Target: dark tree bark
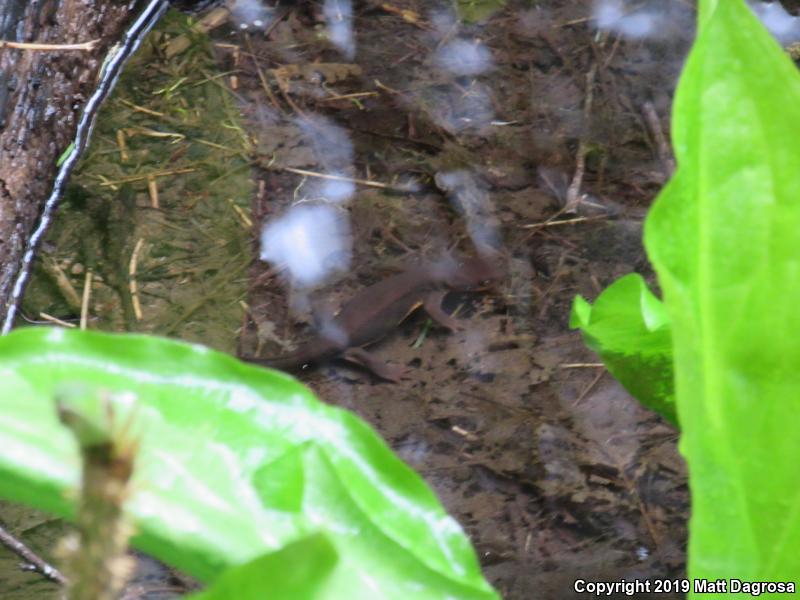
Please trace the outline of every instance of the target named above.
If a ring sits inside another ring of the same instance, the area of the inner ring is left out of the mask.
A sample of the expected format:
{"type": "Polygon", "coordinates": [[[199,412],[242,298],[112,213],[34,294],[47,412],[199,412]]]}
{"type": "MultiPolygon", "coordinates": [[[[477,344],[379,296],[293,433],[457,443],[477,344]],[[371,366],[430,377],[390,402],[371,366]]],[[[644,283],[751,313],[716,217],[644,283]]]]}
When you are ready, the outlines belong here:
{"type": "Polygon", "coordinates": [[[73,139],[83,106],[95,87],[104,56],[120,38],[127,23],[142,2],[113,0],[0,0],[0,39],[7,41],[49,44],[71,44],[100,40],[91,51],[39,50],[0,48],[0,323],[5,321],[14,284],[18,276],[31,233],[36,225],[55,178],[58,159],[73,139]]]}

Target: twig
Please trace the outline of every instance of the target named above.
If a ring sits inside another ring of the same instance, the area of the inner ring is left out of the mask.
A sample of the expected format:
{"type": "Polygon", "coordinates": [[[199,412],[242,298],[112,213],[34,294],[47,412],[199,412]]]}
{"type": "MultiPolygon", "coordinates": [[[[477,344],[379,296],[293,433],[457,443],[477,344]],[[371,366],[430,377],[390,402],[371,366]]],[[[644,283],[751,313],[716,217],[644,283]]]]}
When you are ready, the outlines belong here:
{"type": "Polygon", "coordinates": [[[135,111],[144,113],[152,116],[161,117],[166,117],[167,115],[163,113],[152,110],[148,108],[137,105],[129,101],[124,99],[120,99],[119,102],[135,111]]]}
{"type": "Polygon", "coordinates": [[[524,229],[532,229],[556,226],[561,225],[571,225],[591,221],[604,220],[610,217],[607,215],[594,215],[596,216],[582,217],[578,217],[562,220],[554,220],[548,219],[547,221],[519,226],[524,229]]]}
{"type": "Polygon", "coordinates": [[[66,328],[74,328],[77,326],[73,323],[70,323],[44,312],[40,312],[39,315],[42,320],[53,323],[66,328]]]}
{"type": "Polygon", "coordinates": [[[96,39],[88,42],[71,44],[53,44],[33,43],[17,42],[0,40],[0,49],[7,48],[35,51],[91,51],[99,44],[100,40],[96,39]]]}
{"type": "Polygon", "coordinates": [[[136,275],[138,263],[138,257],[144,241],[143,238],[139,238],[136,243],[130,259],[129,268],[129,288],[135,317],[137,321],[142,321],[142,312],[138,292],[138,286],[136,278],[136,275]]]}
{"type": "Polygon", "coordinates": [[[249,54],[248,54],[256,68],[257,74],[262,87],[270,102],[280,113],[284,113],[283,109],[272,91],[271,87],[263,70],[257,56],[253,51],[249,36],[245,36],[245,41],[249,54]]]}
{"type": "Polygon", "coordinates": [[[147,177],[147,181],[148,193],[151,203],[151,208],[156,209],[160,209],[160,206],[158,188],[156,178],[151,175],[147,177]]]}
{"type": "Polygon", "coordinates": [[[293,101],[289,94],[288,82],[287,82],[275,72],[273,70],[273,75],[275,79],[282,96],[287,103],[303,121],[316,130],[320,129],[315,122],[293,101]]]}
{"type": "MultiPolygon", "coordinates": [[[[582,200],[581,188],[585,171],[586,154],[588,153],[588,136],[585,132],[581,137],[576,155],[576,165],[573,178],[567,190],[565,207],[562,212],[574,213],[582,200]]],[[[599,60],[595,59],[586,75],[585,96],[583,110],[583,120],[584,128],[588,127],[591,116],[594,87],[599,60]]],[[[598,45],[602,48],[607,38],[607,34],[603,33],[598,45]]]]}
{"type": "Polygon", "coordinates": [[[129,159],[129,155],[127,151],[126,137],[126,133],[125,129],[118,129],[116,132],[116,136],[117,144],[119,148],[120,156],[120,163],[126,163],[129,159]]]}
{"type": "Polygon", "coordinates": [[[120,184],[138,182],[136,181],[148,180],[149,178],[162,177],[179,174],[194,172],[198,169],[195,168],[178,168],[178,169],[155,171],[149,173],[124,177],[114,180],[110,180],[104,177],[98,177],[101,181],[100,186],[105,187],[113,187],[120,184]]]}
{"type": "Polygon", "coordinates": [[[88,318],[89,303],[91,294],[91,289],[93,274],[91,269],[87,269],[84,282],[83,294],[82,296],[80,318],[80,329],[85,331],[88,318]]]}
{"type": "Polygon", "coordinates": [[[71,310],[76,310],[80,308],[81,304],[81,300],[68,277],[55,260],[48,256],[45,256],[41,263],[44,270],[54,281],[63,298],[65,299],[71,310]]]}
{"type": "Polygon", "coordinates": [[[603,377],[607,371],[605,370],[600,370],[597,374],[591,383],[585,388],[574,402],[572,406],[574,407],[580,404],[583,400],[595,386],[599,381],[603,377]]]}
{"type": "Polygon", "coordinates": [[[603,368],[606,366],[602,363],[566,363],[559,365],[559,368],[565,369],[584,368],[603,368]]]}
{"type": "Polygon", "coordinates": [[[291,167],[285,167],[273,166],[272,169],[280,170],[306,176],[336,181],[343,181],[366,186],[402,192],[412,192],[416,191],[414,187],[410,186],[398,186],[379,182],[330,174],[319,173],[303,169],[299,169],[291,167]]]}
{"type": "Polygon", "coordinates": [[[26,545],[1,526],[0,527],[0,543],[9,550],[24,560],[29,565],[31,569],[39,573],[46,578],[60,584],[66,584],[68,579],[56,568],[51,565],[37,555],[26,545]]]}
{"type": "Polygon", "coordinates": [[[364,97],[370,97],[379,96],[378,92],[357,92],[355,93],[329,96],[321,99],[320,101],[323,102],[343,100],[363,98],[364,97]]]}
{"type": "Polygon", "coordinates": [[[649,101],[644,103],[642,110],[647,124],[654,139],[660,162],[667,178],[670,178],[674,173],[676,165],[669,144],[664,135],[659,117],[653,104],[649,101]]]}
{"type": "Polygon", "coordinates": [[[432,29],[428,24],[424,23],[420,14],[410,9],[400,8],[384,2],[376,5],[379,8],[388,13],[399,16],[406,22],[425,31],[429,31],[432,29]]]}
{"type": "Polygon", "coordinates": [[[247,230],[251,230],[253,226],[253,222],[247,213],[239,206],[234,202],[233,198],[228,197],[227,201],[234,211],[240,220],[243,227],[247,230]]]}

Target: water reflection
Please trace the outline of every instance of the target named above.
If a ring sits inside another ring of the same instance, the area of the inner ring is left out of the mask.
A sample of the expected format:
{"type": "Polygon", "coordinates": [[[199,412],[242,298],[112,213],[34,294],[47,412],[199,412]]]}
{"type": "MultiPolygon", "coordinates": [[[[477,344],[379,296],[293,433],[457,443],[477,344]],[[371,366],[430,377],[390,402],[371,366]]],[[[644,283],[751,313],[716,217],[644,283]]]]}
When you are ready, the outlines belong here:
{"type": "Polygon", "coordinates": [[[332,202],[344,202],[350,199],[355,192],[355,186],[352,180],[346,179],[352,171],[353,159],[353,145],[348,134],[343,128],[336,125],[332,120],[320,115],[306,115],[295,120],[302,132],[307,142],[313,149],[315,158],[323,169],[324,174],[331,175],[338,179],[316,179],[312,182],[306,182],[307,188],[303,191],[306,197],[317,198],[332,202]]]}
{"type": "Polygon", "coordinates": [[[491,52],[480,41],[458,38],[444,44],[434,55],[434,62],[441,69],[458,76],[468,76],[481,74],[491,68],[492,64],[491,52]]]}
{"type": "Polygon", "coordinates": [[[648,37],[652,35],[659,21],[657,14],[648,10],[633,10],[620,0],[600,0],[595,2],[593,15],[599,29],[613,31],[623,36],[633,39],[648,37]]]}
{"type": "Polygon", "coordinates": [[[781,43],[788,44],[800,40],[800,18],[790,15],[780,2],[757,2],[750,0],[748,3],[767,28],[781,43]]]}
{"type": "Polygon", "coordinates": [[[273,8],[261,2],[261,0],[234,0],[228,3],[231,13],[231,20],[242,29],[263,29],[270,25],[274,17],[274,12],[273,8]]]}
{"type": "Polygon", "coordinates": [[[329,40],[338,48],[345,58],[352,60],[355,55],[355,39],[353,33],[353,23],[352,4],[351,0],[325,0],[323,7],[323,11],[327,28],[329,40]]]}
{"type": "MultiPolygon", "coordinates": [[[[668,39],[676,34],[679,27],[692,27],[686,20],[686,7],[677,2],[650,1],[642,2],[632,2],[628,0],[595,0],[592,15],[598,29],[613,32],[629,39],[640,39],[647,38],[668,39]]],[[[800,40],[800,18],[790,14],[779,1],[746,0],[748,5],[780,43],[789,44],[800,40]]]]}
{"type": "Polygon", "coordinates": [[[281,216],[264,225],[261,236],[261,259],[286,268],[288,276],[294,284],[302,288],[311,288],[324,282],[334,273],[346,271],[350,266],[351,250],[350,223],[339,208],[332,205],[323,203],[300,203],[293,206],[281,216]]]}
{"type": "MultiPolygon", "coordinates": [[[[282,140],[259,148],[271,159],[261,257],[284,270],[311,304],[330,297],[339,306],[360,298],[367,316],[379,301],[363,291],[385,282],[410,264],[431,264],[449,253],[457,257],[503,247],[508,275],[496,289],[479,288],[438,298],[464,329],[449,332],[422,319],[391,329],[371,350],[381,362],[406,369],[409,377],[383,385],[365,372],[326,365],[300,373],[324,398],[365,415],[425,476],[474,537],[489,574],[508,598],[565,598],[566,585],[537,595],[557,571],[617,579],[640,567],[644,576],[664,575],[664,544],[653,539],[636,505],[628,503],[640,479],[622,480],[640,467],[637,436],[609,449],[609,439],[623,430],[651,432],[651,418],[590,364],[596,360],[566,328],[570,302],[577,291],[590,296],[616,275],[643,266],[640,222],[626,211],[648,205],[661,185],[650,172],[658,159],[640,110],[649,101],[666,120],[670,93],[683,53],[663,50],[689,41],[691,10],[684,2],[536,2],[521,10],[509,3],[484,23],[465,23],[424,3],[401,3],[423,10],[411,20],[392,3],[353,4],[343,1],[325,0],[280,23],[260,50],[302,73],[338,60],[333,52],[357,62],[359,74],[348,81],[329,66],[321,84],[297,77],[276,92],[277,123],[269,109],[262,135],[282,140]],[[564,221],[557,203],[576,179],[580,198],[597,198],[603,209],[587,218],[587,209],[564,221]],[[303,29],[302,21],[324,20],[325,38],[303,29]],[[597,44],[597,26],[613,31],[606,46],[597,44]],[[614,568],[606,574],[595,558],[613,556],[614,568]],[[404,178],[420,181],[415,191],[397,189],[404,178]],[[585,149],[581,177],[575,177],[578,147],[585,149]],[[620,221],[608,223],[610,205],[620,206],[620,221]],[[596,65],[597,76],[589,86],[586,73],[596,65]],[[335,282],[314,296],[310,287],[335,282]],[[587,86],[596,97],[586,110],[587,86]]],[[[321,336],[346,343],[349,331],[332,328],[331,319],[286,319],[280,309],[284,294],[273,285],[253,302],[263,357],[281,353],[280,345],[321,336]]],[[[682,479],[668,476],[658,463],[649,478],[662,494],[647,501],[659,515],[648,524],[662,537],[680,537],[682,479]]],[[[663,461],[675,475],[674,450],[663,461]]],[[[680,556],[668,572],[680,571],[680,556]]]]}
{"type": "Polygon", "coordinates": [[[435,181],[440,190],[446,193],[455,211],[464,218],[468,232],[476,248],[498,248],[501,244],[501,237],[500,224],[495,215],[493,205],[490,194],[477,176],[469,170],[464,169],[453,171],[443,171],[435,174],[435,181]]]}

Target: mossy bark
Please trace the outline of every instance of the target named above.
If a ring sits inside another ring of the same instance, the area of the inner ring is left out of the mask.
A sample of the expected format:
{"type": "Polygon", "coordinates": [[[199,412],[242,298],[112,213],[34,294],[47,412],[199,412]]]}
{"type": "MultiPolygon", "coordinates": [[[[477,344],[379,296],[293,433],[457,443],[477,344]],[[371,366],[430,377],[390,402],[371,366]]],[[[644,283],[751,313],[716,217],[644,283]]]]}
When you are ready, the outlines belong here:
{"type": "Polygon", "coordinates": [[[103,60],[110,47],[118,41],[127,23],[141,2],[113,0],[42,0],[36,3],[25,0],[0,1],[0,40],[44,44],[71,44],[100,40],[91,50],[41,50],[0,48],[0,321],[5,320],[11,295],[30,237],[52,187],[57,170],[58,159],[73,139],[84,103],[94,89],[103,60]]]}

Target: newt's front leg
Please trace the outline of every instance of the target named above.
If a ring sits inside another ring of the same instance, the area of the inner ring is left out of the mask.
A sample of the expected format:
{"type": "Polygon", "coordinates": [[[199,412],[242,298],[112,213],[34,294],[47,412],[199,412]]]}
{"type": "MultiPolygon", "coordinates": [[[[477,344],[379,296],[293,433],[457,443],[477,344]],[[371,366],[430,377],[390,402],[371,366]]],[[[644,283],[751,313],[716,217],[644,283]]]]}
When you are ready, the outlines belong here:
{"type": "Polygon", "coordinates": [[[441,307],[444,298],[448,292],[447,290],[433,291],[426,297],[423,304],[423,308],[433,320],[452,331],[462,331],[465,327],[461,322],[444,312],[441,307]]]}

